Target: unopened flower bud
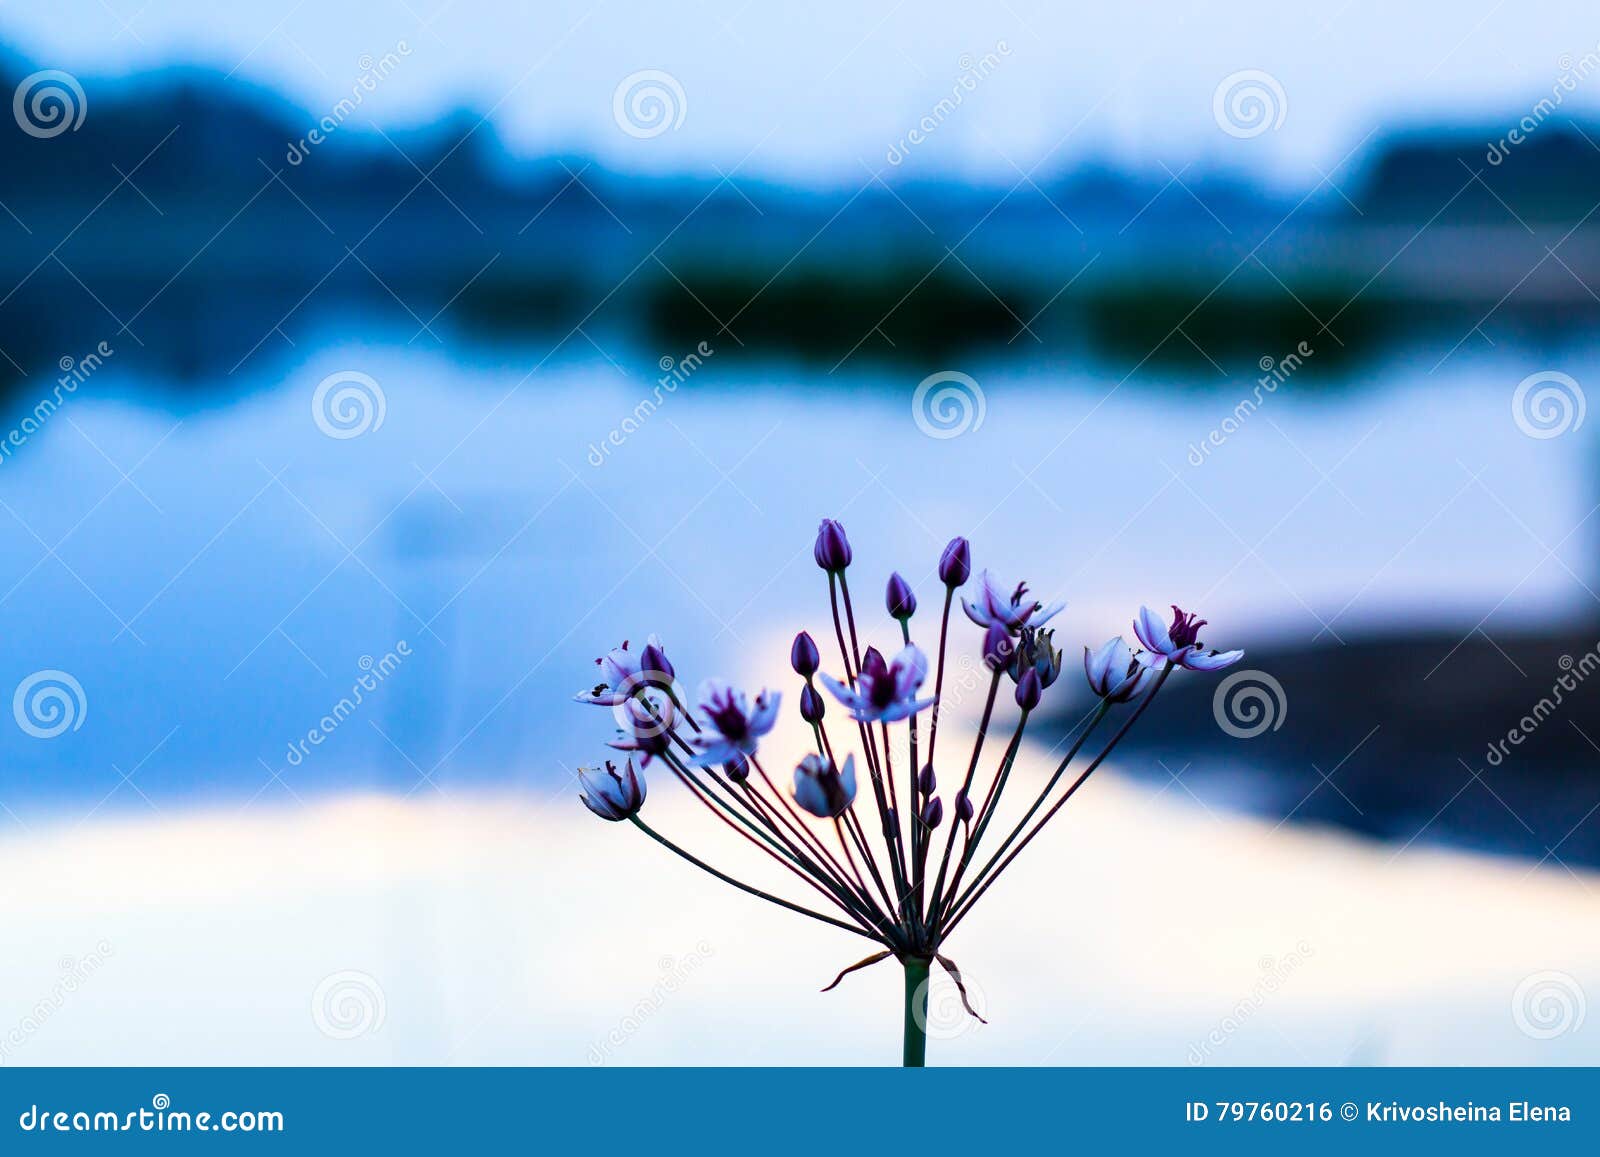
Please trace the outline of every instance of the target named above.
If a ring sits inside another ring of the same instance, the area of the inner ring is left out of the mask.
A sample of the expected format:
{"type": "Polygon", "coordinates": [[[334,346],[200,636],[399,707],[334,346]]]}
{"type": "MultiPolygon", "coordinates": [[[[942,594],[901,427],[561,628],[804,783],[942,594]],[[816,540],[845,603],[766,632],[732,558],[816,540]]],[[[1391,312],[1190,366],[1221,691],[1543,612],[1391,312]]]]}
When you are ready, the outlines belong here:
{"type": "Polygon", "coordinates": [[[957,820],[961,822],[970,822],[974,814],[974,808],[964,789],[957,793],[955,801],[955,812],[957,820]]]}
{"type": "Polygon", "coordinates": [[[802,631],[795,636],[791,649],[791,665],[795,672],[808,680],[816,673],[820,665],[820,657],[818,648],[808,632],[802,631]]]}
{"type": "Polygon", "coordinates": [[[672,664],[665,654],[661,646],[656,641],[650,641],[641,652],[640,661],[641,670],[649,675],[661,677],[651,681],[670,683],[676,675],[672,664]]]}
{"type": "Polygon", "coordinates": [[[723,764],[723,770],[728,779],[734,782],[743,782],[748,779],[750,772],[750,764],[742,757],[736,760],[723,764]]]}
{"type": "Polygon", "coordinates": [[[967,581],[971,573],[971,555],[969,541],[962,537],[956,537],[949,542],[942,553],[938,570],[940,579],[947,587],[954,588],[959,587],[967,581]]]}
{"type": "Polygon", "coordinates": [[[916,612],[917,600],[907,581],[896,571],[889,577],[886,593],[886,607],[891,617],[904,623],[916,612]]]}
{"type": "Polygon", "coordinates": [[[818,566],[832,574],[842,572],[850,565],[853,555],[843,527],[837,520],[823,519],[820,525],[814,548],[814,557],[818,566]]]}
{"type": "Polygon", "coordinates": [[[983,644],[983,660],[990,669],[996,671],[1002,670],[1009,665],[1014,647],[1011,637],[1005,628],[998,623],[991,623],[986,629],[983,644]]]}
{"type": "Polygon", "coordinates": [[[1042,690],[1038,673],[1034,668],[1029,667],[1023,673],[1016,686],[1015,699],[1018,706],[1024,711],[1032,711],[1040,701],[1042,690]]]}
{"type": "Polygon", "coordinates": [[[924,795],[930,795],[936,790],[937,782],[935,773],[931,764],[926,764],[918,774],[918,789],[924,795]]]}
{"type": "Polygon", "coordinates": [[[921,812],[921,822],[930,830],[938,828],[943,819],[943,806],[941,798],[935,797],[928,800],[921,812]]]}
{"type": "Polygon", "coordinates": [[[800,713],[804,721],[813,724],[821,722],[825,714],[825,701],[818,691],[809,682],[801,691],[799,702],[800,713]]]}

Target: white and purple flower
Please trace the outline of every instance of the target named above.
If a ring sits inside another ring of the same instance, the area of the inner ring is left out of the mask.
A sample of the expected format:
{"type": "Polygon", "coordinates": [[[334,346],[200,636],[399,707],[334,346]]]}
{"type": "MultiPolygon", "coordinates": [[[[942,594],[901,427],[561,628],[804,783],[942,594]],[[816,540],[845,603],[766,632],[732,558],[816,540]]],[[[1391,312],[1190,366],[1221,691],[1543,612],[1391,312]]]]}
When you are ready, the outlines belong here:
{"type": "Polygon", "coordinates": [[[818,676],[837,700],[847,708],[855,721],[866,723],[889,723],[908,718],[934,703],[934,698],[916,699],[917,693],[927,676],[928,664],[925,655],[914,645],[907,645],[887,664],[876,648],[869,647],[864,655],[854,688],[824,674],[818,676]]]}
{"type": "Polygon", "coordinates": [[[1092,651],[1085,646],[1084,665],[1088,684],[1093,695],[1113,703],[1123,703],[1138,697],[1157,676],[1155,668],[1142,663],[1119,635],[1092,651]]]}
{"type": "Polygon", "coordinates": [[[1007,595],[989,571],[985,570],[980,576],[980,589],[976,599],[962,599],[962,606],[970,619],[980,627],[998,626],[1013,635],[1025,627],[1040,627],[1061,610],[1065,604],[1059,601],[1047,605],[1030,597],[1026,583],[1020,583],[1007,595]]]}
{"type": "Polygon", "coordinates": [[[1205,647],[1198,639],[1198,631],[1207,623],[1193,614],[1188,614],[1173,604],[1174,617],[1170,626],[1163,624],[1160,618],[1147,607],[1142,606],[1133,626],[1136,635],[1148,652],[1140,656],[1141,661],[1150,666],[1166,662],[1195,671],[1215,671],[1231,665],[1243,657],[1243,650],[1220,652],[1205,647]]]}
{"type": "Polygon", "coordinates": [[[630,818],[640,810],[647,794],[645,781],[635,770],[631,759],[625,762],[624,771],[619,773],[614,763],[608,760],[603,769],[591,768],[580,768],[577,773],[581,788],[580,799],[591,812],[609,821],[619,821],[630,818]]]}
{"type": "Polygon", "coordinates": [[[633,696],[643,685],[664,686],[672,682],[671,666],[665,657],[659,637],[652,634],[641,652],[632,652],[628,640],[594,661],[601,670],[602,679],[592,687],[574,696],[575,701],[614,708],[633,696]]]}
{"type": "Polygon", "coordinates": [[[803,759],[794,771],[793,797],[800,807],[817,818],[834,819],[843,814],[853,803],[856,793],[856,779],[852,754],[840,769],[830,759],[813,753],[803,759]]]}
{"type": "Polygon", "coordinates": [[[709,680],[702,689],[700,709],[709,726],[694,736],[692,741],[698,751],[692,762],[698,766],[736,762],[756,753],[760,739],[771,732],[776,723],[781,695],[764,689],[757,695],[752,709],[746,696],[725,682],[709,680]]]}

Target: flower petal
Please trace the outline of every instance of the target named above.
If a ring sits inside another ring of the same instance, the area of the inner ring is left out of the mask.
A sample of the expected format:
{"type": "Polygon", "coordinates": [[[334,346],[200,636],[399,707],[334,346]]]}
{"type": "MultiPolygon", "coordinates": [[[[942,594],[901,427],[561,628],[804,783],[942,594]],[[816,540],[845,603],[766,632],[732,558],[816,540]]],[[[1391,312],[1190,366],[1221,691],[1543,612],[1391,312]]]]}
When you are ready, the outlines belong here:
{"type": "Polygon", "coordinates": [[[912,697],[925,680],[928,667],[926,658],[914,644],[908,644],[896,656],[892,663],[891,670],[894,680],[895,699],[906,699],[912,697]]]}
{"type": "Polygon", "coordinates": [[[687,760],[690,764],[697,767],[704,767],[720,763],[730,762],[742,758],[743,754],[737,746],[712,732],[712,738],[698,740],[699,752],[687,760]]]}
{"type": "Polygon", "coordinates": [[[1065,608],[1066,604],[1064,600],[1057,600],[1032,613],[1028,619],[1028,625],[1037,628],[1047,622],[1065,608]]]}
{"type": "Polygon", "coordinates": [[[819,818],[829,818],[829,812],[826,793],[819,782],[813,777],[802,773],[797,769],[795,774],[792,792],[795,802],[805,811],[819,818]]]}
{"type": "Polygon", "coordinates": [[[1128,663],[1127,647],[1122,638],[1118,635],[1092,651],[1085,647],[1085,673],[1091,689],[1103,695],[1111,686],[1113,672],[1122,673],[1126,671],[1128,663]]]}
{"type": "Polygon", "coordinates": [[[1133,623],[1134,632],[1145,648],[1164,657],[1173,655],[1176,650],[1166,624],[1146,606],[1141,606],[1138,616],[1133,623]]]}
{"type": "Polygon", "coordinates": [[[824,673],[819,672],[817,677],[837,700],[846,707],[854,709],[860,707],[863,698],[854,690],[845,684],[824,673]]]}
{"type": "Polygon", "coordinates": [[[781,693],[771,692],[764,689],[756,698],[755,710],[749,718],[747,725],[749,733],[754,737],[763,736],[770,732],[775,724],[781,700],[781,693]]]}
{"type": "Polygon", "coordinates": [[[1179,662],[1187,669],[1198,671],[1213,671],[1222,669],[1239,661],[1245,653],[1241,650],[1233,650],[1225,652],[1203,651],[1191,647],[1179,662]]]}

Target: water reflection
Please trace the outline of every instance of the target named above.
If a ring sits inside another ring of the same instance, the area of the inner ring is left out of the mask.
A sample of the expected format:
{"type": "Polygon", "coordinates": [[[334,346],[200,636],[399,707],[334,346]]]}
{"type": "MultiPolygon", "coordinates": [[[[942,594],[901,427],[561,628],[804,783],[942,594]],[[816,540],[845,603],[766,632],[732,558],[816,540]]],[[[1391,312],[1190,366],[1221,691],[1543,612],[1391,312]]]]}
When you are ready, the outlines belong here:
{"type": "MultiPolygon", "coordinates": [[[[130,807],[368,786],[407,793],[437,785],[530,783],[595,756],[592,729],[578,727],[568,700],[594,655],[624,637],[663,632],[684,672],[758,677],[780,669],[769,644],[821,610],[808,541],[819,514],[843,517],[859,544],[861,582],[874,586],[893,566],[925,584],[950,533],[970,535],[980,564],[997,557],[1069,604],[1061,636],[1095,641],[1122,628],[1136,603],[1179,600],[1204,610],[1219,641],[1251,648],[1334,646],[1353,633],[1556,625],[1588,604],[1588,431],[1553,440],[1528,439],[1509,418],[1508,398],[1530,353],[1454,359],[1434,374],[1423,354],[1387,366],[1384,391],[1305,396],[1281,388],[1194,463],[1193,445],[1236,413],[1234,391],[1174,392],[1070,367],[969,366],[986,399],[983,425],[955,438],[928,437],[911,415],[912,373],[834,374],[777,368],[755,375],[708,360],[682,388],[660,395],[658,368],[642,357],[549,363],[532,374],[514,351],[422,351],[398,337],[358,344],[329,339],[227,408],[175,413],[132,400],[149,386],[113,358],[3,465],[9,534],[0,611],[18,680],[43,665],[79,678],[95,725],[44,743],[16,730],[3,739],[9,808],[130,807]],[[349,369],[371,376],[385,396],[383,424],[356,437],[327,437],[311,411],[318,382],[349,369]],[[376,662],[403,644],[411,655],[332,730],[319,726],[376,662]],[[313,729],[328,736],[291,755],[313,729]]],[[[1591,355],[1562,361],[1581,377],[1591,355]]]]}

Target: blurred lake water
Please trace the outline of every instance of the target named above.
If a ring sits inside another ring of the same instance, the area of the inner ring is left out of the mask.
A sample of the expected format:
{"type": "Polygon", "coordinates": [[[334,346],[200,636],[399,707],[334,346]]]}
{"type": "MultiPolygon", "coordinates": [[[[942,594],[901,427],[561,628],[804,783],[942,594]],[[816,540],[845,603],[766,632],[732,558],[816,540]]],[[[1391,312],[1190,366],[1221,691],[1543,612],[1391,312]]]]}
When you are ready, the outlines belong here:
{"type": "Polygon", "coordinates": [[[610,719],[569,703],[605,648],[658,631],[690,684],[713,672],[792,690],[782,655],[794,628],[824,625],[825,586],[809,552],[818,517],[841,517],[856,543],[855,590],[871,635],[882,638],[881,582],[898,567],[935,606],[937,551],[952,534],[971,536],[977,562],[1069,602],[1057,635],[1075,647],[1124,629],[1138,603],[1197,606],[1220,646],[1337,645],[1336,638],[1419,626],[1557,622],[1587,607],[1594,549],[1593,444],[1586,426],[1551,440],[1527,437],[1512,418],[1511,393],[1531,371],[1556,368],[1584,381],[1596,350],[1407,350],[1338,382],[1290,379],[1238,419],[1253,381],[1174,382],[1152,373],[1124,382],[1090,364],[1027,364],[1026,353],[950,365],[979,383],[983,410],[958,437],[931,437],[913,411],[920,372],[906,368],[749,367],[714,353],[667,390],[656,356],[571,342],[575,356],[540,363],[512,347],[441,348],[430,338],[376,330],[363,342],[327,332],[251,376],[218,381],[233,400],[174,410],[171,391],[111,358],[0,466],[7,547],[0,565],[0,615],[12,688],[39,670],[68,672],[83,689],[77,726],[48,741],[7,726],[0,747],[8,772],[0,800],[15,816],[299,796],[358,787],[427,794],[456,785],[539,785],[601,755],[610,719]],[[384,409],[358,437],[329,437],[313,410],[319,382],[354,371],[377,385],[384,409]],[[337,708],[366,679],[357,708],[337,708]]]}

